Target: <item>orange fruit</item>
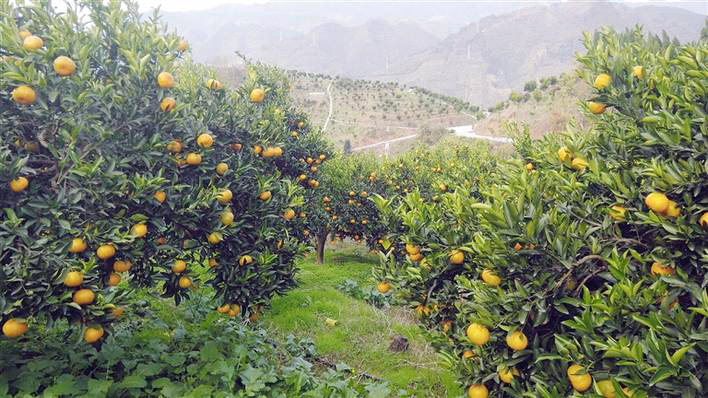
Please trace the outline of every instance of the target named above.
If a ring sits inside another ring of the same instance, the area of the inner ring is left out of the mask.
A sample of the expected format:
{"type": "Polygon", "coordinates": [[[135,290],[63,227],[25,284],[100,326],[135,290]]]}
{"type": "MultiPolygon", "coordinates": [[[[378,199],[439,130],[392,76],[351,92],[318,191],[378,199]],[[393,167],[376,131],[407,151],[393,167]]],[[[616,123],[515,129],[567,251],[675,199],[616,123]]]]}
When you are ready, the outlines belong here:
{"type": "Polygon", "coordinates": [[[187,153],[186,160],[187,164],[194,166],[196,166],[200,164],[202,160],[202,159],[201,155],[197,153],[192,152],[188,154],[187,153]]]}
{"type": "Polygon", "coordinates": [[[208,263],[209,267],[213,268],[217,266],[218,264],[218,260],[217,262],[216,258],[210,258],[208,261],[208,263]]]}
{"type": "Polygon", "coordinates": [[[230,306],[227,304],[224,305],[219,307],[217,307],[217,312],[220,313],[225,314],[229,312],[230,306]]]}
{"type": "Polygon", "coordinates": [[[453,250],[449,256],[450,263],[454,265],[458,265],[463,264],[465,259],[464,252],[460,250],[456,249],[454,250],[453,250]]]}
{"type": "Polygon", "coordinates": [[[26,177],[20,176],[10,181],[9,186],[12,191],[18,193],[24,191],[27,187],[29,183],[28,179],[26,177]]]}
{"type": "Polygon", "coordinates": [[[98,341],[102,338],[104,334],[104,329],[99,326],[95,327],[89,327],[84,330],[84,341],[89,344],[94,343],[98,341]]]}
{"type": "Polygon", "coordinates": [[[83,273],[79,271],[71,271],[66,275],[64,280],[63,282],[65,286],[70,287],[76,287],[80,286],[83,281],[83,273]]]}
{"type": "Polygon", "coordinates": [[[87,246],[84,240],[80,238],[74,238],[71,243],[70,245],[69,252],[72,253],[79,253],[84,252],[87,248],[87,246]]]}
{"type": "Polygon", "coordinates": [[[613,205],[610,209],[609,213],[610,217],[616,221],[621,221],[619,222],[625,221],[626,211],[627,210],[623,207],[618,205],[613,205]]]}
{"type": "Polygon", "coordinates": [[[214,90],[221,90],[223,87],[222,83],[219,81],[215,79],[208,79],[207,82],[207,88],[214,90]]]}
{"type": "Polygon", "coordinates": [[[650,271],[653,276],[669,276],[674,275],[675,271],[672,267],[668,266],[664,266],[664,265],[658,262],[653,262],[650,271]]]}
{"type": "Polygon", "coordinates": [[[521,244],[517,242],[514,247],[514,249],[517,253],[518,252],[522,249],[522,245],[521,244]]]}
{"type": "Polygon", "coordinates": [[[570,150],[566,147],[563,147],[559,148],[557,153],[558,153],[559,160],[562,162],[567,160],[570,159],[571,155],[571,154],[570,150]]]}
{"type": "Polygon", "coordinates": [[[221,162],[220,164],[219,162],[215,168],[216,173],[221,176],[222,176],[229,170],[229,166],[227,163],[221,162]]]}
{"type": "Polygon", "coordinates": [[[116,260],[113,265],[113,270],[116,272],[128,272],[132,265],[129,261],[116,260]]]}
{"type": "Polygon", "coordinates": [[[240,257],[239,262],[240,265],[243,266],[251,264],[253,261],[253,260],[252,256],[248,255],[244,255],[240,257]]]}
{"type": "Polygon", "coordinates": [[[264,101],[265,97],[265,92],[263,89],[257,88],[252,90],[249,96],[250,101],[256,103],[260,103],[264,101]]]}
{"type": "Polygon", "coordinates": [[[488,396],[488,391],[487,387],[483,384],[472,384],[468,389],[468,398],[487,398],[488,396]]]}
{"type": "Polygon", "coordinates": [[[102,260],[106,260],[114,256],[116,252],[116,251],[115,247],[111,244],[106,244],[99,246],[99,247],[96,252],[98,258],[102,260]]]}
{"type": "Polygon", "coordinates": [[[213,245],[215,245],[223,241],[223,237],[221,233],[217,232],[213,232],[208,235],[208,242],[213,245]]]}
{"type": "Polygon", "coordinates": [[[391,287],[389,283],[384,281],[380,282],[379,282],[376,287],[378,292],[384,294],[390,291],[391,287]]]}
{"type": "Polygon", "coordinates": [[[643,79],[643,66],[639,65],[632,67],[632,76],[633,76],[639,79],[643,79]]]}
{"type": "Polygon", "coordinates": [[[138,238],[142,238],[146,236],[148,232],[148,228],[146,224],[142,223],[140,223],[132,226],[131,230],[131,234],[136,237],[138,238]]]}
{"type": "Polygon", "coordinates": [[[597,387],[600,391],[602,396],[605,398],[614,398],[616,397],[616,393],[615,388],[612,382],[612,380],[608,379],[606,380],[601,380],[596,382],[597,387]]]}
{"type": "Polygon", "coordinates": [[[263,148],[259,145],[257,145],[253,147],[253,152],[257,155],[261,154],[261,153],[263,150],[263,148]]]}
{"type": "Polygon", "coordinates": [[[676,218],[680,216],[680,209],[675,201],[669,200],[669,203],[667,209],[665,213],[668,217],[676,218]]]}
{"type": "Polygon", "coordinates": [[[180,274],[186,270],[187,264],[185,261],[181,260],[177,260],[173,263],[172,268],[172,272],[176,274],[180,274]]]}
{"type": "Polygon", "coordinates": [[[499,369],[498,373],[500,380],[505,383],[510,384],[511,384],[515,376],[519,376],[520,375],[519,371],[515,368],[504,368],[500,370],[499,369]]]}
{"type": "Polygon", "coordinates": [[[116,307],[112,309],[111,313],[114,317],[118,318],[122,316],[124,313],[124,308],[122,307],[116,307]]]}
{"type": "Polygon", "coordinates": [[[284,218],[289,221],[290,220],[292,220],[295,216],[295,211],[292,209],[286,209],[283,214],[283,218],[284,218]]]}
{"type": "Polygon", "coordinates": [[[177,48],[179,52],[184,52],[188,50],[189,49],[189,45],[187,41],[183,40],[180,40],[178,44],[177,48]]]}
{"type": "Polygon", "coordinates": [[[167,150],[172,153],[179,153],[182,151],[183,147],[180,141],[176,140],[174,140],[167,144],[167,150]]]}
{"type": "Polygon", "coordinates": [[[486,326],[476,323],[471,323],[466,330],[466,334],[469,340],[474,344],[480,346],[485,344],[489,341],[490,337],[490,333],[486,326]]]}
{"type": "Polygon", "coordinates": [[[514,331],[506,337],[506,343],[512,350],[517,351],[521,351],[525,349],[528,345],[528,339],[522,331],[514,331]]]}
{"type": "Polygon", "coordinates": [[[23,320],[14,318],[8,320],[3,324],[2,329],[4,335],[9,338],[14,338],[18,337],[22,335],[28,331],[28,327],[27,323],[23,320]]]}
{"type": "Polygon", "coordinates": [[[19,104],[26,105],[30,105],[34,103],[36,99],[36,93],[32,87],[25,85],[20,85],[13,90],[11,96],[14,101],[19,104]]]}
{"type": "Polygon", "coordinates": [[[228,226],[232,224],[234,220],[234,213],[229,210],[224,210],[220,215],[220,219],[223,225],[228,226]]]}
{"type": "Polygon", "coordinates": [[[268,201],[270,198],[271,200],[272,195],[270,191],[264,191],[259,194],[259,199],[263,201],[268,201]]]}
{"type": "Polygon", "coordinates": [[[164,71],[160,73],[159,73],[157,77],[157,83],[160,88],[168,89],[173,88],[175,83],[172,74],[168,72],[164,71]]]}
{"type": "Polygon", "coordinates": [[[176,106],[176,101],[174,98],[170,97],[166,97],[161,101],[160,106],[161,110],[164,112],[171,112],[176,106]]]}
{"type": "Polygon", "coordinates": [[[23,40],[27,37],[32,35],[32,33],[30,31],[26,30],[21,30],[19,33],[19,37],[23,40]]]}
{"type": "Polygon", "coordinates": [[[155,192],[154,197],[158,202],[163,203],[164,203],[167,197],[167,194],[163,191],[157,191],[159,192],[155,192]]]}
{"type": "Polygon", "coordinates": [[[503,280],[498,276],[493,271],[489,269],[486,269],[482,271],[481,276],[482,280],[487,284],[491,286],[499,286],[503,280]]]}
{"type": "Polygon", "coordinates": [[[584,368],[580,365],[574,364],[569,367],[567,371],[567,375],[572,386],[575,390],[579,392],[583,392],[589,389],[592,383],[592,378],[590,374],[586,372],[584,368]]]}
{"type": "Polygon", "coordinates": [[[668,197],[664,194],[660,192],[653,192],[645,197],[645,203],[650,209],[656,213],[660,214],[664,214],[667,210],[669,206],[669,201],[668,197]]]}
{"type": "Polygon", "coordinates": [[[81,289],[76,291],[73,295],[73,301],[77,304],[82,305],[92,304],[95,298],[95,293],[90,289],[81,289]]]}
{"type": "Polygon", "coordinates": [[[212,147],[214,142],[213,138],[210,134],[206,133],[201,133],[197,138],[197,144],[201,147],[207,149],[212,147]]]}
{"type": "Polygon", "coordinates": [[[708,212],[704,212],[702,216],[700,217],[699,221],[699,225],[702,227],[708,227],[708,212]]]}
{"type": "Polygon", "coordinates": [[[186,276],[181,276],[178,282],[179,287],[185,289],[189,288],[192,286],[192,282],[190,278],[186,276]]]}
{"type": "Polygon", "coordinates": [[[121,280],[121,276],[119,274],[115,273],[110,273],[106,283],[107,283],[108,286],[115,286],[119,284],[121,280]]]}
{"type": "Polygon", "coordinates": [[[44,45],[43,40],[39,37],[34,35],[30,35],[30,36],[25,37],[23,41],[23,46],[26,50],[31,51],[32,51],[36,50],[40,48],[44,45]]]}
{"type": "Polygon", "coordinates": [[[73,74],[76,70],[76,66],[74,62],[71,58],[64,56],[58,56],[53,62],[53,68],[56,73],[61,76],[68,76],[73,74]]]}
{"type": "Polygon", "coordinates": [[[591,113],[596,114],[600,114],[604,113],[606,109],[606,105],[601,103],[595,102],[588,102],[588,107],[591,113]]]}
{"type": "Polygon", "coordinates": [[[588,164],[584,159],[580,157],[577,157],[573,159],[571,163],[571,167],[577,170],[581,171],[585,170],[588,164]]]}
{"type": "Polygon", "coordinates": [[[225,205],[229,203],[233,198],[233,192],[228,189],[222,189],[217,195],[217,200],[219,204],[225,205]]]}
{"type": "Polygon", "coordinates": [[[604,73],[597,76],[593,84],[593,87],[599,90],[601,90],[609,86],[612,80],[610,76],[604,73]]]}

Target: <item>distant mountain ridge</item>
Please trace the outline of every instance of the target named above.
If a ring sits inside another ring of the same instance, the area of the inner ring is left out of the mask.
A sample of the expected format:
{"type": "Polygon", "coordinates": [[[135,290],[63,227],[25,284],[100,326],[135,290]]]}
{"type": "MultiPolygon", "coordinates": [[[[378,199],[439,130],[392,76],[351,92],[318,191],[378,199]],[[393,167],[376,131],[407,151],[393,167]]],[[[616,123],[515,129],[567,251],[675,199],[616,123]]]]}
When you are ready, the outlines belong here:
{"type": "MultiPolygon", "coordinates": [[[[248,57],[290,69],[370,80],[393,81],[457,97],[469,102],[487,106],[507,97],[512,90],[519,90],[526,81],[546,76],[556,75],[573,69],[575,54],[582,50],[582,32],[610,26],[620,31],[640,23],[647,32],[659,33],[664,31],[683,42],[696,40],[706,17],[681,8],[646,5],[635,7],[606,2],[572,2],[536,5],[481,18],[440,39],[419,23],[399,18],[395,21],[380,18],[355,25],[347,25],[346,10],[332,6],[332,18],[325,10],[315,16],[310,24],[298,16],[305,15],[304,9],[282,4],[258,8],[238,8],[240,15],[231,15],[227,6],[195,13],[166,13],[165,21],[191,42],[195,59],[219,65],[232,64],[237,58],[233,52],[239,51],[248,57]],[[296,22],[290,24],[282,14],[283,10],[292,10],[296,22]],[[203,28],[211,20],[210,30],[203,28]]],[[[474,16],[462,13],[458,16],[444,8],[439,16],[433,13],[427,24],[439,17],[441,23],[458,24],[466,17],[475,20],[474,16]]],[[[361,14],[374,15],[373,10],[363,9],[361,14]]]]}

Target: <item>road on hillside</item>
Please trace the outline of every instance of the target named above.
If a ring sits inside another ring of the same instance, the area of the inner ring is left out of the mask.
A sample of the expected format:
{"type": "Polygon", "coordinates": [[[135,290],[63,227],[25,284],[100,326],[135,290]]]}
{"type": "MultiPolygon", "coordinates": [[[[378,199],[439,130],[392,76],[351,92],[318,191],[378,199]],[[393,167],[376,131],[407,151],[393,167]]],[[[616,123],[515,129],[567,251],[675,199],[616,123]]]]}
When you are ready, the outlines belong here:
{"type": "Polygon", "coordinates": [[[333,102],[331,92],[332,81],[330,81],[330,82],[326,89],[326,92],[328,96],[329,102],[329,111],[327,117],[323,126],[322,131],[325,132],[331,118],[333,111],[333,102]]]}
{"type": "Polygon", "coordinates": [[[356,151],[370,148],[382,145],[386,145],[395,142],[409,139],[414,138],[418,136],[418,134],[414,134],[412,135],[406,136],[388,140],[376,143],[363,146],[351,149],[353,150],[351,151],[356,151]]]}
{"type": "Polygon", "coordinates": [[[448,128],[457,136],[475,139],[480,139],[494,142],[507,143],[511,143],[513,142],[512,138],[508,137],[498,136],[489,136],[477,134],[473,129],[473,125],[464,125],[462,126],[456,126],[448,128]]]}

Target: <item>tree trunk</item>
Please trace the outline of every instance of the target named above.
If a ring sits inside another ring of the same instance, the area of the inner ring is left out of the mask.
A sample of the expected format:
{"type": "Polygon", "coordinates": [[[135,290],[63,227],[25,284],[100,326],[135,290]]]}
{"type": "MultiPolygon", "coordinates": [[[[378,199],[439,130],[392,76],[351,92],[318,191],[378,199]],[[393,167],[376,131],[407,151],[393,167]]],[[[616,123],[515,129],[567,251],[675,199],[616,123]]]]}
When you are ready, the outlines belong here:
{"type": "Polygon", "coordinates": [[[327,237],[327,232],[325,232],[317,236],[316,252],[317,250],[316,257],[316,263],[319,264],[323,264],[324,260],[324,253],[325,245],[327,237]]]}

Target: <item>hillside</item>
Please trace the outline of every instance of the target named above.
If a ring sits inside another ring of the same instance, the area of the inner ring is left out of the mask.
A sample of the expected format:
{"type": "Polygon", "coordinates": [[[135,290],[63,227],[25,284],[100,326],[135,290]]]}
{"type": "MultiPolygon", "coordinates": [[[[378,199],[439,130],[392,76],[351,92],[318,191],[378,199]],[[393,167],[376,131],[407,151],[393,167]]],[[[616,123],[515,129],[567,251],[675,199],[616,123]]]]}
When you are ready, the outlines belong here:
{"type": "MultiPolygon", "coordinates": [[[[352,148],[356,150],[361,147],[397,138],[408,137],[406,144],[398,142],[386,149],[388,153],[398,152],[412,143],[421,142],[431,145],[447,133],[443,129],[453,126],[471,124],[483,116],[479,108],[455,98],[434,93],[424,89],[404,86],[394,82],[381,82],[360,80],[294,71],[286,71],[291,84],[291,93],[293,104],[308,113],[315,126],[324,127],[327,122],[325,131],[329,139],[340,149],[344,148],[345,142],[349,140],[352,148]],[[327,123],[330,105],[330,95],[332,103],[332,113],[327,123]]],[[[243,69],[236,67],[217,68],[218,77],[230,85],[238,84],[244,76],[243,69]]],[[[385,149],[385,144],[371,149],[380,152],[385,149]]]]}
{"type": "Polygon", "coordinates": [[[649,32],[666,32],[684,42],[697,39],[706,16],[676,7],[645,5],[633,7],[611,2],[565,2],[521,8],[517,5],[444,4],[437,6],[419,4],[402,11],[391,5],[372,7],[352,7],[341,4],[296,6],[287,4],[233,5],[190,13],[166,13],[164,20],[192,43],[194,59],[218,65],[233,65],[237,60],[235,50],[251,58],[289,69],[369,80],[391,81],[407,86],[416,86],[459,98],[471,103],[489,106],[505,98],[528,80],[557,75],[572,69],[576,52],[582,51],[581,33],[608,26],[621,30],[640,24],[649,32]],[[204,25],[211,27],[205,33],[204,25]]]}
{"type": "Polygon", "coordinates": [[[610,26],[622,31],[637,24],[645,26],[647,32],[659,33],[664,31],[684,42],[697,39],[705,17],[685,10],[671,7],[646,6],[631,8],[620,4],[600,2],[574,2],[545,6],[533,6],[498,16],[491,16],[469,25],[429,49],[402,60],[372,78],[419,86],[461,98],[469,102],[490,105],[508,96],[512,89],[523,85],[526,81],[544,76],[557,75],[572,68],[575,54],[583,50],[581,39],[583,32],[596,30],[604,26],[610,26]]]}

